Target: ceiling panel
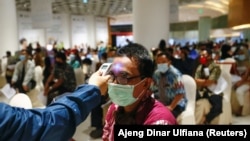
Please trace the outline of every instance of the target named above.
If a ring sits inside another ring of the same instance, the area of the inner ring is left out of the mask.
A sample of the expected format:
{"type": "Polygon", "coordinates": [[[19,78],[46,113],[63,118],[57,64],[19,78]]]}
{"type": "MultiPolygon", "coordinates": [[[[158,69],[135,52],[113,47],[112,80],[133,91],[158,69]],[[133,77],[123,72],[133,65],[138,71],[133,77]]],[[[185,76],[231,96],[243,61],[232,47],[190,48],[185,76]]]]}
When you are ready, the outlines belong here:
{"type": "MultiPolygon", "coordinates": [[[[84,4],[83,0],[51,0],[53,1],[52,5],[53,11],[53,13],[68,13],[76,15],[88,15],[105,16],[109,16],[113,17],[119,15],[127,14],[131,14],[132,12],[132,0],[86,0],[89,2],[85,3],[84,4]]],[[[179,0],[179,13],[179,20],[182,21],[187,21],[196,19],[197,21],[197,17],[200,16],[205,15],[213,17],[220,15],[222,13],[214,12],[217,10],[215,9],[211,9],[216,7],[216,4],[224,6],[216,9],[223,9],[227,12],[227,5],[229,0],[179,0]],[[193,4],[193,7],[188,6],[193,4]],[[207,10],[207,8],[211,8],[209,9],[211,10],[207,10]]],[[[31,11],[30,6],[31,0],[16,0],[16,4],[17,10],[24,11],[31,11]]]]}

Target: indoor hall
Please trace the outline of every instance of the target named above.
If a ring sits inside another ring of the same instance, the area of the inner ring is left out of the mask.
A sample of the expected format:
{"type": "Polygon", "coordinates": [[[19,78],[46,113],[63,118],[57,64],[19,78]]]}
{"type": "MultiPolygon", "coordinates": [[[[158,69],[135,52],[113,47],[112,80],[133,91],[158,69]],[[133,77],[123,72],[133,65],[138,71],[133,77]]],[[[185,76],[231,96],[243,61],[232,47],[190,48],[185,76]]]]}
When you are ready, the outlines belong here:
{"type": "MultiPolygon", "coordinates": [[[[230,44],[246,39],[250,39],[249,19],[243,8],[236,13],[232,14],[230,9],[236,9],[235,5],[248,5],[249,0],[242,0],[242,4],[237,1],[233,1],[230,4],[228,0],[158,0],[157,2],[149,0],[143,2],[132,0],[105,0],[101,1],[97,0],[53,0],[51,4],[48,0],[46,4],[37,2],[36,5],[32,5],[32,0],[9,0],[8,2],[0,1],[0,18],[5,19],[8,12],[8,19],[0,22],[1,30],[0,41],[4,47],[0,49],[0,57],[5,55],[7,48],[13,53],[22,48],[19,44],[19,40],[24,38],[36,48],[35,42],[38,42],[45,47],[51,48],[52,44],[57,43],[59,48],[64,47],[68,49],[89,47],[96,48],[102,43],[109,47],[120,47],[128,44],[127,39],[133,42],[137,42],[142,44],[150,50],[156,47],[161,39],[165,39],[168,45],[179,44],[176,50],[180,49],[188,43],[190,43],[189,47],[193,48],[192,44],[196,45],[200,42],[206,42],[208,39],[218,43],[225,41],[230,44]],[[245,18],[239,18],[241,14],[245,18]],[[238,25],[244,25],[242,28],[238,25]]],[[[227,106],[227,114],[223,114],[222,123],[230,124],[234,125],[239,124],[250,124],[250,118],[249,114],[242,116],[236,116],[230,112],[232,110],[230,98],[231,92],[227,91],[229,95],[224,102],[227,106]]],[[[73,139],[80,140],[84,139],[93,141],[88,134],[95,129],[91,127],[90,114],[86,120],[79,125],[73,139]]],[[[28,94],[31,99],[33,108],[43,108],[44,106],[37,98],[37,93],[28,94]]],[[[225,63],[221,60],[216,60],[217,63],[222,65],[225,63]]],[[[6,98],[1,95],[1,101],[7,102],[6,98]]],[[[91,74],[93,71],[86,70],[83,72],[91,74]]],[[[3,69],[5,61],[3,57],[2,61],[3,69]]],[[[249,113],[249,109],[245,108],[245,113],[249,113]]],[[[3,71],[1,79],[4,79],[4,70],[3,71]]],[[[179,57],[177,52],[174,57],[179,57]]],[[[77,84],[83,84],[82,80],[77,84]]],[[[1,82],[3,87],[5,82],[1,82]]],[[[222,70],[225,67],[221,66],[222,70]]],[[[194,123],[193,122],[187,121],[189,123],[194,123]]],[[[100,137],[96,140],[101,140],[100,137]]]]}
{"type": "MultiPolygon", "coordinates": [[[[97,138],[95,139],[90,137],[89,134],[94,128],[90,126],[90,114],[84,122],[83,122],[78,126],[76,131],[73,137],[76,141],[102,141],[102,139],[101,138],[97,138]]],[[[232,125],[250,125],[250,115],[246,116],[239,117],[235,116],[232,117],[232,125]]],[[[32,103],[33,108],[44,108],[44,105],[39,101],[35,95],[29,95],[30,98],[32,103]]],[[[5,97],[6,96],[0,95],[0,101],[3,102],[8,103],[9,101],[10,100],[5,97]]],[[[5,83],[5,81],[3,77],[1,75],[0,80],[0,86],[3,86],[5,83]]]]}

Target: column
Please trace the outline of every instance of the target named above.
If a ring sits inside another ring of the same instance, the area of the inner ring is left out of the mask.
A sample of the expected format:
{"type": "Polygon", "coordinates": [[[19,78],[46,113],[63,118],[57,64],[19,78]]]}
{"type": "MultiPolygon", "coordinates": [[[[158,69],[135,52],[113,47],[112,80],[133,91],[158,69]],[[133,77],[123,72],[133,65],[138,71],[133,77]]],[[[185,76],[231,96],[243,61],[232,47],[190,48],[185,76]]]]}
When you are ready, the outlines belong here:
{"type": "Polygon", "coordinates": [[[96,42],[97,44],[96,37],[96,29],[95,24],[96,26],[95,20],[95,16],[93,15],[88,15],[87,17],[86,15],[87,28],[88,40],[88,44],[89,44],[91,48],[96,48],[96,42]]]}
{"type": "Polygon", "coordinates": [[[111,24],[110,23],[111,19],[110,16],[107,20],[108,32],[108,45],[112,46],[112,37],[111,24]]]}
{"type": "Polygon", "coordinates": [[[0,0],[0,39],[1,46],[0,49],[0,58],[6,54],[4,53],[8,50],[11,51],[12,54],[14,54],[17,49],[18,51],[19,44],[17,32],[17,20],[16,11],[15,0],[0,0]]]}
{"type": "Polygon", "coordinates": [[[133,34],[134,42],[142,44],[144,46],[149,49],[158,46],[158,45],[161,39],[165,39],[167,43],[168,42],[169,32],[169,0],[156,0],[158,1],[152,0],[133,0],[133,15],[132,13],[133,21],[133,34]]]}
{"type": "Polygon", "coordinates": [[[204,17],[200,17],[199,21],[198,22],[198,27],[199,41],[204,41],[208,40],[210,36],[211,24],[212,22],[211,17],[205,16],[204,17]]]}
{"type": "Polygon", "coordinates": [[[62,24],[63,22],[62,27],[63,31],[62,40],[64,44],[65,47],[68,48],[72,47],[72,41],[71,43],[72,35],[71,28],[71,24],[70,20],[71,22],[70,15],[68,14],[64,14],[60,15],[62,16],[62,24]]]}
{"type": "Polygon", "coordinates": [[[246,29],[245,29],[242,31],[244,38],[249,40],[250,42],[250,28],[246,29]]]}

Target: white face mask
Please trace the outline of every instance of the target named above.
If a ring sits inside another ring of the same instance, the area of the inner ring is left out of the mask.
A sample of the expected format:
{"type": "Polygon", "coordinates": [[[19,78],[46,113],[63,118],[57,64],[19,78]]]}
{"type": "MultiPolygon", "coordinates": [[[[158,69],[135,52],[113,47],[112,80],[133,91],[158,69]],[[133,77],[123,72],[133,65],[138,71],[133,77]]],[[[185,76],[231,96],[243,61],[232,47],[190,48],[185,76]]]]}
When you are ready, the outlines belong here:
{"type": "Polygon", "coordinates": [[[140,96],[144,93],[144,90],[141,92],[137,98],[134,98],[133,94],[134,92],[134,88],[145,80],[145,79],[141,81],[135,85],[124,85],[112,83],[108,83],[108,93],[110,98],[112,102],[120,106],[127,106],[132,104],[136,102],[140,96]]]}
{"type": "Polygon", "coordinates": [[[215,59],[216,55],[215,53],[212,53],[212,59],[215,59]]]}
{"type": "Polygon", "coordinates": [[[162,64],[157,64],[157,68],[159,72],[160,70],[161,73],[165,73],[169,68],[167,64],[165,63],[160,63],[162,64]]]}
{"type": "Polygon", "coordinates": [[[241,61],[245,60],[246,56],[244,55],[240,55],[239,54],[238,59],[241,61]]]}

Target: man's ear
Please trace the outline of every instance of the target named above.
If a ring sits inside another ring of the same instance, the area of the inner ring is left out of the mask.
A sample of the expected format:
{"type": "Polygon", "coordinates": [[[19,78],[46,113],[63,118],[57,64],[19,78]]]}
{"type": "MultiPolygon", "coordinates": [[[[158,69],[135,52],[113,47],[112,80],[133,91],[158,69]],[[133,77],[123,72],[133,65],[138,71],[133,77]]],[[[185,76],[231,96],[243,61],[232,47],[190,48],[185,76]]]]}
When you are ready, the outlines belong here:
{"type": "Polygon", "coordinates": [[[151,84],[153,80],[151,79],[153,78],[146,78],[145,82],[144,80],[144,85],[142,85],[146,88],[152,87],[151,86],[151,84]]]}

